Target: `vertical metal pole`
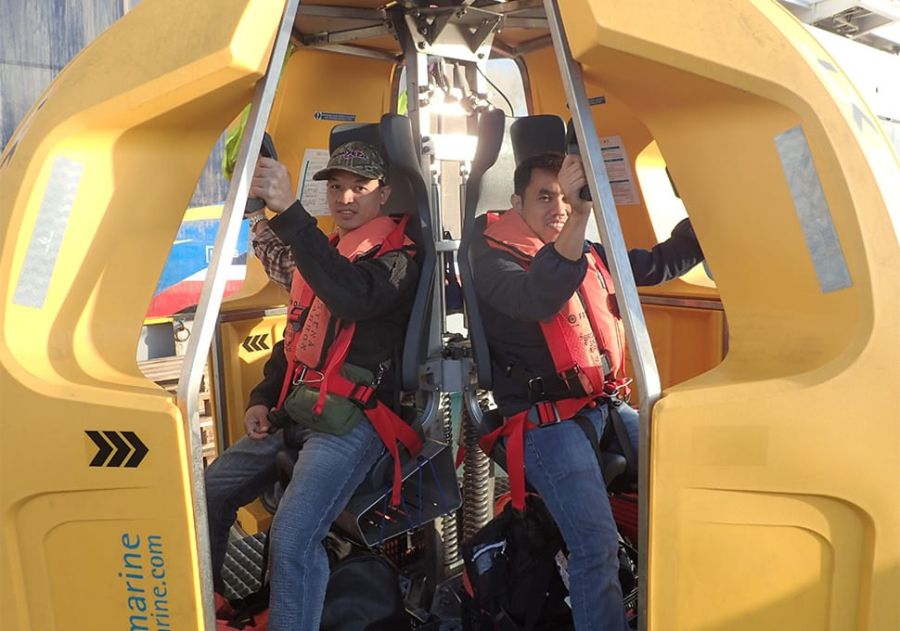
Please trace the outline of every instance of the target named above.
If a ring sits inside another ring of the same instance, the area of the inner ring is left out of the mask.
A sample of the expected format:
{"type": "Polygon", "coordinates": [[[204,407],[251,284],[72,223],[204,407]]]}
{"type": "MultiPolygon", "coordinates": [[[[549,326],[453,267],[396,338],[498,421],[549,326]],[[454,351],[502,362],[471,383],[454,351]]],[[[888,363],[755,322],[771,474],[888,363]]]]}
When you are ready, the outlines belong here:
{"type": "Polygon", "coordinates": [[[199,418],[199,388],[213,337],[227,279],[228,270],[236,247],[253,171],[273,102],[282,64],[286,53],[299,0],[286,0],[283,16],[277,33],[266,74],[257,86],[228,194],[225,202],[212,257],[202,291],[178,384],[177,398],[186,426],[190,449],[194,515],[204,623],[205,629],[216,629],[209,539],[199,418]]]}
{"type": "Polygon", "coordinates": [[[572,57],[559,12],[557,0],[544,0],[544,5],[566,95],[576,131],[594,204],[594,212],[609,264],[625,329],[636,380],[640,394],[639,417],[639,569],[640,584],[639,605],[639,629],[645,630],[647,625],[648,565],[649,532],[648,528],[650,443],[651,410],[661,393],[660,379],[628,257],[628,253],[616,212],[616,208],[602,155],[599,141],[585,92],[581,69],[572,57]]]}

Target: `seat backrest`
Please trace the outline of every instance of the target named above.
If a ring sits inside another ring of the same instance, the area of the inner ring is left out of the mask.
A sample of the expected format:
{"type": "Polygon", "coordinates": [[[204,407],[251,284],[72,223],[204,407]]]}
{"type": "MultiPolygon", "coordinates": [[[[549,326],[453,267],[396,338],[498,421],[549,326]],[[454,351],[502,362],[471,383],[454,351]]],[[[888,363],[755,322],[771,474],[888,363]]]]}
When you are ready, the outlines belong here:
{"type": "Polygon", "coordinates": [[[416,245],[416,260],[419,266],[419,279],[402,352],[401,377],[403,391],[411,391],[418,388],[419,365],[425,360],[431,311],[431,298],[436,260],[431,222],[428,188],[421,169],[409,119],[404,116],[385,113],[379,123],[343,124],[332,128],[329,144],[330,152],[349,141],[361,141],[378,146],[389,168],[388,180],[393,192],[382,210],[387,214],[408,214],[407,234],[416,245]]]}
{"type": "Polygon", "coordinates": [[[478,386],[483,389],[490,389],[492,384],[490,358],[474,285],[472,270],[472,260],[470,250],[473,240],[482,234],[484,229],[484,218],[476,216],[482,191],[482,179],[486,171],[494,165],[500,152],[505,133],[505,114],[500,110],[492,110],[481,115],[478,126],[478,144],[466,185],[464,215],[458,260],[462,282],[462,289],[467,318],[467,326],[474,359],[478,386]]]}
{"type": "Polygon", "coordinates": [[[387,206],[412,215],[406,231],[417,247],[417,261],[419,265],[419,279],[402,352],[401,380],[404,391],[413,391],[419,388],[419,367],[426,359],[429,330],[432,308],[432,294],[435,272],[436,258],[429,200],[429,187],[422,171],[409,117],[386,113],[381,120],[381,142],[390,165],[390,177],[393,192],[387,206]]]}

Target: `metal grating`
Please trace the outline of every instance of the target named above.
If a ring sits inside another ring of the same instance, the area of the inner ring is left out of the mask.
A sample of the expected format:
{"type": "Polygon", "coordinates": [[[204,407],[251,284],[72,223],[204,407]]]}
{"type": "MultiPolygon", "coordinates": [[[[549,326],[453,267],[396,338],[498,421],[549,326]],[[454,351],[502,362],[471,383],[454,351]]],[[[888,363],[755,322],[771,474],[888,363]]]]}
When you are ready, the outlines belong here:
{"type": "Polygon", "coordinates": [[[263,551],[265,545],[266,533],[259,533],[255,535],[243,537],[237,536],[232,530],[232,538],[229,542],[222,574],[224,585],[224,596],[229,600],[243,598],[259,589],[261,585],[261,575],[263,551]]]}

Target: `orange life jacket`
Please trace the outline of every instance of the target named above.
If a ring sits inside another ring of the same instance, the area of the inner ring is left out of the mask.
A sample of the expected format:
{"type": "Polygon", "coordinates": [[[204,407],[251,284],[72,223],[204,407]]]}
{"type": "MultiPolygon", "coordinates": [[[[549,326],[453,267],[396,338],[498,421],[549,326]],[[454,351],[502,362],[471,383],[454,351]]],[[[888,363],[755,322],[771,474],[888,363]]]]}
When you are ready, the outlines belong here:
{"type": "MultiPolygon", "coordinates": [[[[319,398],[313,409],[316,414],[321,414],[327,392],[348,398],[360,405],[394,459],[394,479],[392,493],[392,506],[399,506],[401,477],[398,441],[402,443],[413,456],[422,449],[422,440],[416,432],[387,406],[379,401],[373,407],[370,402],[378,385],[355,384],[338,373],[346,359],[356,327],[355,322],[347,322],[333,317],[327,306],[315,293],[295,267],[292,281],[288,317],[284,338],[284,349],[288,365],[277,406],[282,406],[292,384],[307,381],[310,386],[319,388],[319,398]],[[308,378],[309,373],[316,374],[315,380],[308,378]]],[[[338,238],[336,233],[329,240],[343,257],[353,261],[368,254],[373,258],[413,245],[404,232],[408,217],[404,216],[398,223],[388,216],[379,216],[338,238]]]]}
{"type": "MultiPolygon", "coordinates": [[[[539,421],[542,425],[570,418],[586,406],[596,406],[599,398],[611,396],[624,386],[625,336],[615,297],[611,276],[596,250],[590,247],[586,255],[588,267],[581,285],[555,316],[539,324],[554,363],[556,374],[574,394],[570,399],[538,401],[534,407],[539,421]]],[[[495,213],[488,215],[488,226],[483,235],[488,246],[512,254],[527,271],[535,255],[545,244],[533,231],[518,212],[509,211],[500,216],[495,213]]],[[[523,510],[525,505],[523,440],[525,432],[537,426],[528,418],[529,409],[507,419],[501,428],[482,438],[480,446],[488,454],[499,437],[508,436],[507,453],[512,501],[515,508],[523,510]]]]}

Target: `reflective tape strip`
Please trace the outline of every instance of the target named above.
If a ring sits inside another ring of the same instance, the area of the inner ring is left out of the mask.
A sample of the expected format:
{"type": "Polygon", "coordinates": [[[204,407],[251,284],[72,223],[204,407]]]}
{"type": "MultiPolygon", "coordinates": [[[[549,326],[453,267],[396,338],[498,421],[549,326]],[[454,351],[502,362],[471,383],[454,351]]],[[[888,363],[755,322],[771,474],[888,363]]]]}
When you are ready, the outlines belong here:
{"type": "Polygon", "coordinates": [[[55,159],[51,172],[17,283],[12,304],[40,309],[44,304],[77,192],[84,170],[84,164],[62,157],[55,159]]]}
{"type": "Polygon", "coordinates": [[[839,240],[835,230],[831,214],[807,140],[801,127],[797,126],[776,136],[774,140],[791,193],[797,214],[822,292],[826,293],[850,287],[852,283],[839,240]]]}

